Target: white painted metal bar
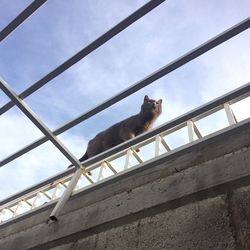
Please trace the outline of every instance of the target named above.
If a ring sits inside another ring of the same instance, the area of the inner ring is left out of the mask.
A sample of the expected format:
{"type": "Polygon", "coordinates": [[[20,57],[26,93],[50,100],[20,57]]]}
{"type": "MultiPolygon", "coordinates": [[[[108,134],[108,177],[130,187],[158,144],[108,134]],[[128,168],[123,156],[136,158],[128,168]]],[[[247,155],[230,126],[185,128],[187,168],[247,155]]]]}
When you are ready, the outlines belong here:
{"type": "Polygon", "coordinates": [[[8,210],[13,214],[15,213],[13,209],[11,208],[5,208],[8,210]]]}
{"type": "Polygon", "coordinates": [[[36,201],[41,197],[40,192],[38,192],[34,199],[32,203],[32,208],[35,208],[36,206],[36,201]]]}
{"type": "Polygon", "coordinates": [[[0,87],[2,90],[16,105],[33,123],[60,151],[75,167],[81,167],[81,163],[79,161],[63,144],[57,137],[53,135],[53,134],[49,129],[37,116],[28,106],[24,101],[17,96],[17,95],[9,86],[4,80],[0,79],[0,87]]]}
{"type": "Polygon", "coordinates": [[[60,182],[60,183],[64,188],[68,188],[67,187],[66,183],[65,185],[64,182],[60,182]]]}
{"type": "Polygon", "coordinates": [[[229,125],[233,125],[233,124],[237,123],[237,121],[232,109],[231,108],[229,104],[230,103],[226,103],[225,102],[224,107],[226,114],[229,124],[229,125]]]}
{"type": "Polygon", "coordinates": [[[132,154],[136,159],[139,163],[143,163],[144,162],[142,158],[138,153],[139,152],[137,152],[132,148],[131,147],[132,153],[132,154]]]}
{"type": "Polygon", "coordinates": [[[54,190],[52,197],[52,201],[53,200],[57,198],[59,198],[58,191],[59,193],[62,188],[59,182],[55,187],[54,190]]]}
{"type": "Polygon", "coordinates": [[[28,206],[32,208],[32,204],[27,200],[23,200],[23,202],[25,202],[28,206]]]}
{"type": "Polygon", "coordinates": [[[49,129],[37,116],[28,106],[24,101],[17,96],[17,95],[9,86],[4,80],[0,79],[0,87],[2,90],[16,105],[33,123],[60,151],[75,167],[81,167],[81,163],[79,161],[63,144],[49,129]]]}
{"type": "Polygon", "coordinates": [[[188,134],[189,142],[191,142],[195,140],[195,135],[193,123],[190,119],[188,122],[187,120],[187,124],[188,134]]]}
{"type": "MultiPolygon", "coordinates": [[[[82,173],[84,176],[90,183],[91,184],[95,183],[94,179],[90,176],[92,175],[90,175],[84,171],[82,171],[82,173]]],[[[85,168],[81,169],[84,170],[84,169],[85,168]]]]}
{"type": "MultiPolygon", "coordinates": [[[[92,177],[87,174],[85,168],[83,167],[79,167],[81,168],[78,168],[70,181],[69,185],[67,187],[64,192],[62,196],[59,200],[57,204],[53,210],[50,216],[50,218],[52,221],[56,221],[59,219],[57,218],[62,209],[72,193],[81,175],[85,175],[84,176],[92,185],[94,182],[94,181],[92,177]]],[[[58,185],[62,185],[60,182],[58,185]]]]}
{"type": "Polygon", "coordinates": [[[52,221],[56,221],[58,220],[58,216],[60,212],[69,198],[72,193],[72,192],[76,185],[82,173],[82,169],[80,168],[78,168],[74,174],[67,188],[63,194],[63,195],[59,201],[54,208],[50,216],[50,218],[52,221]]]}
{"type": "Polygon", "coordinates": [[[109,168],[113,173],[113,174],[117,174],[117,172],[114,168],[110,163],[111,162],[106,161],[105,162],[109,168]]]}
{"type": "Polygon", "coordinates": [[[16,206],[16,207],[14,211],[13,216],[17,215],[19,207],[23,206],[22,205],[21,202],[22,204],[22,199],[16,206]]]}
{"type": "Polygon", "coordinates": [[[195,140],[196,138],[194,137],[198,136],[196,137],[200,139],[202,138],[202,136],[198,128],[195,123],[196,122],[191,121],[193,120],[188,120],[187,123],[188,134],[189,142],[191,142],[195,140]]]}
{"type": "Polygon", "coordinates": [[[155,156],[159,156],[160,152],[161,139],[162,139],[160,135],[158,135],[157,137],[156,135],[155,144],[155,156]]]}
{"type": "Polygon", "coordinates": [[[167,152],[171,151],[171,149],[169,145],[167,143],[163,137],[161,137],[161,142],[164,147],[167,151],[167,152]]]}
{"type": "Polygon", "coordinates": [[[133,151],[129,148],[127,151],[126,156],[124,168],[124,170],[128,168],[129,168],[130,164],[130,159],[133,154],[133,151]]]}
{"type": "Polygon", "coordinates": [[[195,123],[193,120],[193,128],[196,135],[200,140],[202,137],[202,135],[195,123]]]}
{"type": "Polygon", "coordinates": [[[72,175],[70,175],[65,177],[61,178],[57,178],[59,179],[55,181],[51,181],[48,185],[48,183],[42,187],[40,187],[37,189],[33,190],[29,193],[25,194],[27,195],[20,196],[20,198],[16,198],[11,201],[6,202],[3,207],[3,203],[0,207],[0,210],[4,208],[12,207],[18,204],[18,202],[22,199],[35,199],[36,197],[38,198],[40,197],[36,195],[41,193],[44,194],[51,202],[54,189],[59,182],[65,182],[69,181],[72,177],[72,175]],[[48,192],[51,191],[51,194],[45,193],[48,192]]]}
{"type": "MultiPolygon", "coordinates": [[[[94,183],[94,182],[91,177],[89,177],[86,173],[85,169],[81,164],[77,158],[67,149],[57,137],[53,135],[53,134],[46,125],[42,123],[42,122],[31,109],[27,106],[25,102],[19,98],[15,92],[9,87],[7,83],[2,80],[0,80],[0,87],[3,91],[17,106],[39,129],[40,131],[44,133],[46,137],[48,137],[51,142],[59,149],[62,154],[70,160],[72,164],[79,168],[79,171],[76,171],[68,187],[65,191],[65,195],[63,195],[59,203],[59,206],[56,206],[56,209],[53,210],[53,214],[49,217],[52,218],[50,219],[57,220],[56,216],[60,211],[72,192],[75,185],[71,187],[72,180],[76,181],[75,180],[75,176],[77,176],[77,182],[79,178],[78,173],[78,172],[83,170],[83,172],[85,176],[90,183],[94,183]]],[[[58,186],[56,186],[57,190],[58,186]]],[[[56,190],[55,193],[56,195],[56,190]]]]}
{"type": "Polygon", "coordinates": [[[104,162],[102,162],[99,172],[98,176],[97,181],[100,181],[103,177],[104,179],[103,170],[106,169],[106,163],[104,162]]]}
{"type": "Polygon", "coordinates": [[[52,200],[52,196],[50,196],[50,195],[45,192],[47,191],[40,191],[50,202],[52,200]]]}

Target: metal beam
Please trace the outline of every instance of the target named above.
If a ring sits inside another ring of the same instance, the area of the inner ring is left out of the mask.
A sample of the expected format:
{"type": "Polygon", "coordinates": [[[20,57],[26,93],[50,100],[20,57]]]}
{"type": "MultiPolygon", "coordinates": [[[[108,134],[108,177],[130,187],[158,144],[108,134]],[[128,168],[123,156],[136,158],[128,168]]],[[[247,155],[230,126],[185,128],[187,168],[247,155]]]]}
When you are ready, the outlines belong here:
{"type": "MultiPolygon", "coordinates": [[[[41,79],[36,82],[31,86],[21,93],[19,96],[22,99],[24,99],[36,91],[50,81],[65,71],[73,65],[101,46],[115,36],[142,17],[158,6],[166,0],[152,0],[147,3],[116,25],[98,38],[62,64],[49,73],[41,79]]],[[[2,114],[14,106],[13,102],[10,101],[6,104],[0,108],[0,115],[2,114]]]]}
{"type": "Polygon", "coordinates": [[[225,102],[224,107],[228,121],[230,125],[232,125],[236,123],[237,123],[236,117],[235,116],[233,112],[233,111],[228,103],[226,103],[225,102]]]}
{"type": "Polygon", "coordinates": [[[48,139],[49,140],[53,143],[68,160],[76,167],[81,168],[82,166],[78,159],[66,148],[63,144],[49,129],[37,116],[28,106],[21,98],[17,96],[17,95],[8,85],[4,80],[0,79],[0,87],[2,90],[13,102],[33,123],[48,139]]]}
{"type": "Polygon", "coordinates": [[[48,0],[35,0],[25,9],[13,20],[0,32],[0,42],[2,41],[13,31],[30,16],[40,7],[48,0]]]}
{"type": "Polygon", "coordinates": [[[68,186],[64,192],[62,197],[59,200],[51,213],[50,218],[52,221],[56,221],[58,220],[58,216],[60,213],[62,209],[72,193],[82,173],[82,169],[80,168],[78,168],[74,174],[68,186]]]}

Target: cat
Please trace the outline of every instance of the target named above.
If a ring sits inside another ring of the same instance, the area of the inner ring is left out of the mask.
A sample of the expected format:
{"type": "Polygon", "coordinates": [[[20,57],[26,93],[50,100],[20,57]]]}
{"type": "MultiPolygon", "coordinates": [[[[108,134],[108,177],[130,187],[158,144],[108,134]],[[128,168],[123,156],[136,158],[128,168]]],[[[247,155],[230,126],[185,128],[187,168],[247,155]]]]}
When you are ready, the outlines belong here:
{"type": "MultiPolygon", "coordinates": [[[[86,152],[78,161],[82,162],[115,146],[135,137],[136,136],[151,129],[156,119],[159,117],[162,112],[162,99],[158,100],[158,101],[151,99],[146,95],[144,98],[143,104],[141,105],[141,109],[139,113],[119,122],[105,130],[97,134],[94,138],[89,141],[86,152]]],[[[68,166],[71,167],[72,165],[68,166]]]]}

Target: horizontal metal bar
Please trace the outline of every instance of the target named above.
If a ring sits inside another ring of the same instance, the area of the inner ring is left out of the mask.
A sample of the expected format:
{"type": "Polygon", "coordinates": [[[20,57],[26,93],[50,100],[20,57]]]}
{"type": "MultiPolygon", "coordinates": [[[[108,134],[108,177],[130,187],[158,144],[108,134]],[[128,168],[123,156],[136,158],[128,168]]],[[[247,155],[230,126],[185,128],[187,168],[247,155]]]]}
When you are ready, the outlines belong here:
{"type": "MultiPolygon", "coordinates": [[[[36,91],[50,81],[65,71],[73,65],[101,46],[115,36],[135,22],[165,1],[166,0],[152,0],[150,1],[123,20],[94,41],[88,45],[76,54],[59,66],[42,78],[36,82],[31,86],[21,93],[19,96],[22,99],[24,99],[36,91]]],[[[13,102],[10,101],[6,104],[0,108],[0,115],[2,114],[14,106],[13,102]]]]}
{"type": "Polygon", "coordinates": [[[33,123],[59,150],[75,167],[81,168],[85,169],[81,165],[80,161],[66,148],[63,144],[49,129],[36,115],[23,101],[23,100],[16,95],[16,94],[8,85],[4,80],[0,79],[0,87],[2,90],[15,104],[33,123]]]}
{"type": "Polygon", "coordinates": [[[40,7],[48,0],[35,0],[26,8],[13,20],[0,32],[0,42],[3,40],[13,31],[30,16],[40,7]]]}
{"type": "MultiPolygon", "coordinates": [[[[236,99],[241,101],[241,96],[247,97],[250,93],[250,82],[241,87],[224,95],[185,114],[178,117],[147,133],[141,135],[130,140],[96,156],[83,162],[84,166],[90,166],[98,162],[100,162],[109,157],[122,151],[139,143],[143,143],[143,141],[148,140],[152,137],[157,135],[161,133],[165,134],[165,130],[170,130],[179,125],[184,123],[188,120],[192,119],[197,116],[201,115],[203,112],[207,112],[211,109],[216,109],[217,106],[222,106],[223,109],[223,103],[229,102],[236,99]]],[[[0,207],[4,204],[8,203],[18,198],[34,191],[42,187],[53,183],[61,179],[66,177],[74,172],[76,168],[67,169],[63,172],[37,184],[21,192],[11,196],[1,201],[0,202],[0,207]]],[[[88,167],[86,169],[88,172],[88,167]]]]}

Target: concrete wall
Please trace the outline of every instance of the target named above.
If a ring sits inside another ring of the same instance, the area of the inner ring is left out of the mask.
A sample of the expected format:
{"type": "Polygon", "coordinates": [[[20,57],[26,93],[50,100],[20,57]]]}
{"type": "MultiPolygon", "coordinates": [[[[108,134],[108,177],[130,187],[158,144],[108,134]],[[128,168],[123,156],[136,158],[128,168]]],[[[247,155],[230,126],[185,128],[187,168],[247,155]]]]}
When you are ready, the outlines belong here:
{"type": "Polygon", "coordinates": [[[121,249],[250,249],[250,125],[249,120],[239,124],[174,151],[168,155],[160,157],[153,161],[146,163],[141,167],[127,172],[73,196],[68,202],[63,210],[58,222],[52,223],[47,221],[54,204],[46,206],[44,208],[7,223],[0,227],[0,249],[49,249],[53,250],[80,249],[110,249],[114,250],[121,249]]]}

